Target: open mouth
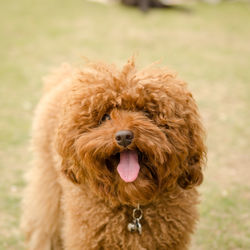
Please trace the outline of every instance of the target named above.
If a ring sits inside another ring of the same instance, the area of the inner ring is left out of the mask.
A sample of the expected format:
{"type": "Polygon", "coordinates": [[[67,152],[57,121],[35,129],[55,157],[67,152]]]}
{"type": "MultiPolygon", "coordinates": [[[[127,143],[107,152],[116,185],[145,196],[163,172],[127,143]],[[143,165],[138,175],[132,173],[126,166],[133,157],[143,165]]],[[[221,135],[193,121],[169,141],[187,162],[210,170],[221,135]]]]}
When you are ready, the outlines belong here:
{"type": "Polygon", "coordinates": [[[117,170],[122,180],[126,182],[131,182],[135,181],[138,176],[140,170],[140,166],[139,164],[137,151],[133,150],[127,150],[120,153],[120,161],[117,167],[117,170]]]}
{"type": "Polygon", "coordinates": [[[139,151],[135,150],[125,150],[110,157],[110,159],[106,160],[106,163],[107,167],[110,171],[114,171],[114,167],[123,181],[128,182],[132,182],[136,180],[138,176],[140,169],[140,165],[139,163],[142,157],[142,155],[139,151]]]}
{"type": "Polygon", "coordinates": [[[137,149],[135,150],[128,150],[117,153],[112,155],[105,161],[107,169],[112,173],[117,172],[122,180],[127,183],[133,182],[137,179],[140,172],[141,172],[141,177],[154,180],[156,182],[158,182],[158,177],[157,170],[150,162],[147,156],[143,153],[137,149]]]}

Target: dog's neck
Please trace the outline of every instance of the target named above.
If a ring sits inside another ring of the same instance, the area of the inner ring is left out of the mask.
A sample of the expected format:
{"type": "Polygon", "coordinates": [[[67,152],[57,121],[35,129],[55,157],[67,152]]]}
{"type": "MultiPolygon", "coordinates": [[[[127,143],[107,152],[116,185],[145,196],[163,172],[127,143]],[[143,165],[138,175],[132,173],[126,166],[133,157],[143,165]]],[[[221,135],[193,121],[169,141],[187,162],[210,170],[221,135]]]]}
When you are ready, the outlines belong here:
{"type": "Polygon", "coordinates": [[[100,195],[100,194],[90,190],[92,190],[86,183],[82,185],[77,186],[81,189],[84,190],[85,195],[87,195],[86,199],[87,198],[91,200],[95,203],[99,203],[106,204],[107,207],[112,210],[121,209],[121,207],[125,208],[126,210],[130,210],[130,211],[136,208],[138,208],[138,204],[142,210],[150,208],[154,208],[161,204],[163,201],[169,203],[171,203],[178,199],[185,194],[189,190],[184,190],[178,186],[176,186],[176,188],[170,190],[162,191],[158,196],[154,197],[154,199],[146,203],[145,202],[135,201],[132,203],[122,203],[115,197],[110,198],[109,196],[104,197],[106,196],[100,195]]]}

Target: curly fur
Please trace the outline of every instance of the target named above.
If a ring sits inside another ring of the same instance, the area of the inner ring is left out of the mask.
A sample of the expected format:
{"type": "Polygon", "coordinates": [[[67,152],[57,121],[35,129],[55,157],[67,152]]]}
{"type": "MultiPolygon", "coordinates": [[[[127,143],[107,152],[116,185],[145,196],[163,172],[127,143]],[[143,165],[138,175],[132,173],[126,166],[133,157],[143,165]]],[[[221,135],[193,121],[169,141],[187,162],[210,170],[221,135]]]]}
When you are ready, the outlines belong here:
{"type": "Polygon", "coordinates": [[[73,68],[68,65],[64,65],[47,79],[44,96],[39,105],[35,116],[33,130],[33,149],[35,156],[34,168],[30,172],[29,183],[24,196],[22,226],[25,232],[29,248],[33,250],[62,249],[72,250],[95,249],[187,249],[198,215],[196,209],[198,196],[195,186],[201,184],[203,178],[202,169],[206,155],[206,149],[204,145],[204,133],[195,102],[185,83],[177,79],[175,75],[165,68],[149,67],[140,71],[136,70],[134,60],[130,59],[120,72],[115,66],[92,62],[83,68],[73,68]],[[115,135],[118,130],[131,130],[134,134],[134,139],[127,149],[138,151],[141,170],[138,177],[134,182],[126,183],[119,176],[116,169],[119,161],[119,153],[124,149],[116,143],[115,135]],[[141,236],[127,231],[127,224],[132,221],[132,208],[141,204],[144,215],[142,220],[143,232],[141,236]],[[104,114],[110,114],[111,120],[101,121],[104,114]]]}

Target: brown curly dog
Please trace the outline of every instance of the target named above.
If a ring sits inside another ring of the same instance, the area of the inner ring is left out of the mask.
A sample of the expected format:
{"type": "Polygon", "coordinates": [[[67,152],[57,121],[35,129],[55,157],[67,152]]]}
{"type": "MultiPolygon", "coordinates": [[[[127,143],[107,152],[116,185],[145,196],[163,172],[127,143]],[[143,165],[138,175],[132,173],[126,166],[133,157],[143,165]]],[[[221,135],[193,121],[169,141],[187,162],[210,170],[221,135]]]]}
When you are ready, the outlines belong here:
{"type": "Polygon", "coordinates": [[[34,166],[30,172],[28,185],[23,202],[23,210],[22,227],[25,232],[28,248],[32,250],[54,250],[63,249],[70,250],[115,249],[146,250],[167,249],[188,249],[191,234],[198,219],[197,207],[198,195],[195,186],[201,184],[203,178],[202,170],[206,156],[206,150],[204,144],[204,134],[195,102],[185,83],[179,80],[166,69],[152,66],[140,71],[136,71],[134,59],[130,59],[120,72],[115,66],[92,62],[83,68],[74,68],[64,64],[60,69],[47,79],[44,96],[37,109],[34,121],[32,142],[34,154],[34,166]]]}

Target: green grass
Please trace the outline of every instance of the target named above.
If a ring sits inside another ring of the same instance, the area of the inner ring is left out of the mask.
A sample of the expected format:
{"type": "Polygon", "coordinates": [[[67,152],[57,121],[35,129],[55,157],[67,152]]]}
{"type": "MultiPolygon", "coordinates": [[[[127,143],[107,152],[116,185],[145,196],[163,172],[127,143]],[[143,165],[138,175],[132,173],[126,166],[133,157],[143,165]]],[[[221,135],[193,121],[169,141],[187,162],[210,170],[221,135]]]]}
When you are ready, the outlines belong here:
{"type": "Polygon", "coordinates": [[[207,168],[205,174],[205,181],[200,190],[202,194],[202,202],[200,206],[201,218],[197,231],[194,237],[192,249],[197,250],[223,249],[227,250],[250,249],[249,198],[250,186],[249,182],[250,144],[250,45],[250,3],[227,2],[217,5],[196,4],[188,5],[189,11],[165,10],[153,10],[147,15],[140,13],[137,9],[124,7],[118,4],[108,6],[81,0],[46,0],[40,1],[22,0],[16,1],[10,0],[1,2],[0,15],[0,161],[0,250],[24,249],[22,236],[18,228],[20,213],[20,198],[24,185],[23,174],[30,165],[29,138],[33,110],[41,94],[41,79],[52,68],[64,61],[75,63],[81,62],[82,55],[94,60],[101,60],[121,65],[133,54],[138,54],[138,64],[143,66],[158,60],[163,64],[179,72],[179,76],[187,81],[198,102],[208,133],[207,143],[209,151],[207,168]]]}

